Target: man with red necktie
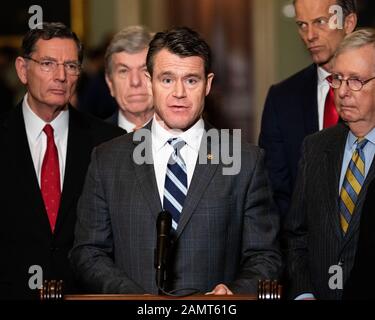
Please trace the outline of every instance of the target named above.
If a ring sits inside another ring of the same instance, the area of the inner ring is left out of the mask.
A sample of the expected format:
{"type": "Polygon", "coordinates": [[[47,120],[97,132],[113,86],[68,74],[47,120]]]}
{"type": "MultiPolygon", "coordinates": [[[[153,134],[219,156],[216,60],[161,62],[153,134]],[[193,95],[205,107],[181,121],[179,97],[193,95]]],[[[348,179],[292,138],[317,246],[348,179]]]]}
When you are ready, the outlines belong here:
{"type": "Polygon", "coordinates": [[[283,218],[288,211],[291,197],[296,178],[298,162],[300,158],[302,142],[306,136],[318,131],[337,124],[338,118],[333,101],[333,96],[327,78],[331,75],[332,59],[335,51],[345,35],[350,33],[355,29],[357,20],[355,0],[295,0],[294,5],[296,13],[295,19],[300,36],[311,56],[313,64],[293,75],[280,83],[271,86],[266,101],[263,113],[259,144],[266,152],[266,164],[273,188],[275,201],[283,218]],[[335,5],[339,5],[343,11],[343,28],[338,28],[331,24],[331,20],[335,20],[331,8],[335,5]]]}
{"type": "Polygon", "coordinates": [[[44,23],[41,28],[31,29],[24,37],[22,47],[22,56],[17,57],[15,65],[19,79],[27,87],[27,92],[21,103],[0,119],[0,147],[2,154],[0,161],[1,174],[0,185],[1,222],[0,229],[0,250],[2,254],[2,260],[0,264],[0,299],[27,299],[39,297],[37,287],[40,283],[41,278],[64,280],[68,292],[76,287],[67,257],[73,243],[73,235],[76,217],[76,208],[93,147],[105,141],[122,134],[123,130],[82,114],[70,106],[69,102],[74,92],[80,73],[83,54],[81,42],[74,33],[61,23],[44,23]],[[33,270],[43,271],[37,274],[33,270]]]}
{"type": "Polygon", "coordinates": [[[288,294],[290,298],[301,300],[306,299],[333,300],[340,299],[364,299],[373,298],[371,291],[372,277],[371,259],[373,250],[371,230],[373,219],[369,218],[369,214],[373,214],[369,197],[373,194],[371,183],[375,178],[375,164],[373,160],[375,153],[375,34],[373,29],[361,29],[345,37],[336,52],[333,60],[332,79],[331,86],[334,90],[337,111],[343,121],[335,126],[309,136],[304,140],[299,170],[290,210],[285,219],[284,232],[286,247],[286,263],[288,274],[288,294]]]}

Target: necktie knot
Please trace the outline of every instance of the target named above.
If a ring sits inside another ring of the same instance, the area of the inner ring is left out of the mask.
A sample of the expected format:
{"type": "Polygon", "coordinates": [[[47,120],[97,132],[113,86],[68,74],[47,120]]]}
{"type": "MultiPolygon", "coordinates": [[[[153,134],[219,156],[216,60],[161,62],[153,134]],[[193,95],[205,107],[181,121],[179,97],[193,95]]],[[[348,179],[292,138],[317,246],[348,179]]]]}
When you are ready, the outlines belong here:
{"type": "Polygon", "coordinates": [[[53,127],[49,124],[46,124],[44,128],[43,129],[43,130],[47,136],[48,140],[49,139],[53,137],[54,130],[53,127]]]}
{"type": "Polygon", "coordinates": [[[183,139],[179,138],[172,138],[168,140],[168,143],[173,147],[176,154],[178,155],[180,154],[180,150],[184,147],[186,143],[183,139]]]}
{"type": "Polygon", "coordinates": [[[357,141],[357,145],[356,150],[363,150],[366,145],[368,142],[368,140],[364,138],[358,138],[357,141]]]}
{"type": "MultiPolygon", "coordinates": [[[[333,89],[330,85],[329,88],[326,98],[324,107],[323,124],[323,128],[328,128],[337,124],[339,117],[335,106],[334,97],[334,93],[333,89]]],[[[328,76],[327,75],[326,79],[330,84],[332,81],[332,76],[328,76]]]]}

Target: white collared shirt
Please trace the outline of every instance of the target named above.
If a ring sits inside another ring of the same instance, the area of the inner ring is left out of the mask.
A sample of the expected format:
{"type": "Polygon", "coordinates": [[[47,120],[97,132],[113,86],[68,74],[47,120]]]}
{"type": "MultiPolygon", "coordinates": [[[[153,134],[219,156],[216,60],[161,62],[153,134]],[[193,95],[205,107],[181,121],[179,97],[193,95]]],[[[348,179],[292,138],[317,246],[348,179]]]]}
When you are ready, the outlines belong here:
{"type": "Polygon", "coordinates": [[[327,71],[320,67],[317,68],[318,78],[317,94],[318,110],[319,130],[323,130],[324,116],[324,111],[326,98],[330,87],[329,82],[325,79],[331,74],[327,72],[327,71]]]}
{"type": "Polygon", "coordinates": [[[179,137],[185,141],[186,145],[181,150],[181,155],[186,164],[187,172],[187,183],[189,188],[193,175],[198,157],[200,146],[204,131],[204,121],[201,119],[196,122],[191,128],[184,132],[177,130],[173,132],[168,131],[161,126],[154,116],[151,129],[152,135],[152,152],[154,164],[154,170],[156,178],[161,204],[163,204],[165,178],[168,161],[174,149],[167,141],[171,138],[179,137]]]}
{"type": "MultiPolygon", "coordinates": [[[[126,130],[127,132],[128,133],[133,132],[136,125],[128,120],[122,113],[123,112],[118,111],[118,126],[126,130]]],[[[151,120],[153,118],[151,118],[143,125],[141,126],[143,127],[148,124],[151,120]]]]}
{"type": "MultiPolygon", "coordinates": [[[[35,114],[30,107],[27,100],[28,96],[26,93],[22,105],[22,110],[25,123],[26,132],[29,146],[33,162],[39,185],[40,187],[41,173],[41,169],[47,146],[47,137],[43,130],[44,127],[47,123],[35,114]]],[[[59,114],[50,124],[54,130],[54,139],[58,152],[60,175],[61,191],[63,186],[66,159],[68,135],[69,117],[69,110],[62,110],[59,114]]]]}

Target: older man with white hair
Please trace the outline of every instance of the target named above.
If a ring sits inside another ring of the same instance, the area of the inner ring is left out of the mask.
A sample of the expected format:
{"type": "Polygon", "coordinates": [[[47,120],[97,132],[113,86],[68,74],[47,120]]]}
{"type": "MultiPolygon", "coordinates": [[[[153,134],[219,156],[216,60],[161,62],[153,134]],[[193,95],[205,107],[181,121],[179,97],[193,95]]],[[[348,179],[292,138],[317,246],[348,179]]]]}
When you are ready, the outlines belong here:
{"type": "Polygon", "coordinates": [[[375,147],[375,30],[364,29],[348,35],[339,46],[333,60],[332,86],[334,90],[337,111],[343,122],[331,128],[307,137],[304,142],[298,177],[290,211],[286,218],[285,231],[287,242],[287,264],[290,281],[290,298],[341,299],[354,264],[358,243],[361,215],[369,183],[375,178],[375,167],[373,163],[375,147]]]}
{"type": "Polygon", "coordinates": [[[142,26],[132,26],[124,29],[115,35],[108,48],[105,55],[106,75],[106,82],[109,87],[111,95],[115,98],[119,108],[107,121],[119,126],[129,132],[142,127],[150,121],[154,112],[151,86],[146,75],[147,70],[146,65],[146,59],[149,43],[152,38],[152,33],[142,26]]]}

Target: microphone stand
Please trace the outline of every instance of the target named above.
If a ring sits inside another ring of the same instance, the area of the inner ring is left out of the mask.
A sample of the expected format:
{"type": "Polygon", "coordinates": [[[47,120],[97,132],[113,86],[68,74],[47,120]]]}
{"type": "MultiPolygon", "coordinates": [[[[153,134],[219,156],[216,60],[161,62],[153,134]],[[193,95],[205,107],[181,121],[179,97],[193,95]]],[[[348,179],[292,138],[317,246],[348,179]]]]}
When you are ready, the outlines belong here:
{"type": "Polygon", "coordinates": [[[170,233],[172,225],[172,218],[170,213],[166,211],[161,211],[158,216],[156,225],[157,231],[157,246],[155,251],[155,255],[154,266],[156,270],[156,283],[158,290],[158,295],[164,295],[164,284],[166,277],[166,268],[169,246],[170,248],[170,233]]]}

